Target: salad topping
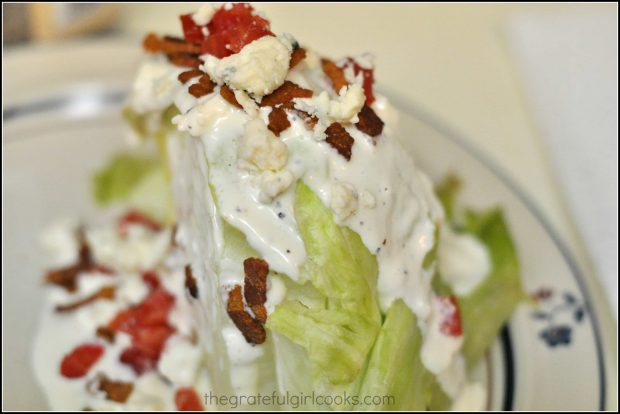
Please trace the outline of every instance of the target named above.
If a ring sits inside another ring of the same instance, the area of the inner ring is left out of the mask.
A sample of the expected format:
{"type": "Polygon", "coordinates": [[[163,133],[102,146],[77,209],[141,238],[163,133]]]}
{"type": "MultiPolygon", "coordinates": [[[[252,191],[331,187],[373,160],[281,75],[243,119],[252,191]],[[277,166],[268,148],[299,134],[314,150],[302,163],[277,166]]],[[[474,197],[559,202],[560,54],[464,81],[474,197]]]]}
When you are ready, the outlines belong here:
{"type": "MultiPolygon", "coordinates": [[[[49,397],[52,408],[67,410],[90,409],[117,410],[121,408],[134,409],[175,409],[174,391],[184,387],[190,389],[197,383],[203,351],[194,338],[195,322],[190,312],[190,306],[183,282],[183,266],[175,267],[179,261],[184,261],[182,252],[168,243],[166,250],[160,251],[143,238],[144,231],[163,235],[169,240],[169,229],[159,222],[135,210],[130,210],[99,226],[79,226],[69,222],[64,228],[67,237],[59,237],[59,226],[54,226],[55,238],[45,236],[45,240],[74,246],[79,263],[71,280],[72,289],[66,289],[67,284],[49,284],[45,310],[35,349],[35,367],[38,377],[50,392],[49,397]],[[128,243],[161,256],[151,262],[156,265],[137,269],[119,269],[110,274],[101,272],[99,268],[116,268],[116,263],[101,261],[94,267],[96,252],[104,250],[115,250],[105,243],[128,243]],[[116,233],[118,238],[93,238],[92,233],[116,233]],[[61,376],[66,382],[58,382],[61,376]]],[[[61,252],[60,246],[49,246],[54,251],[61,252]]]]}

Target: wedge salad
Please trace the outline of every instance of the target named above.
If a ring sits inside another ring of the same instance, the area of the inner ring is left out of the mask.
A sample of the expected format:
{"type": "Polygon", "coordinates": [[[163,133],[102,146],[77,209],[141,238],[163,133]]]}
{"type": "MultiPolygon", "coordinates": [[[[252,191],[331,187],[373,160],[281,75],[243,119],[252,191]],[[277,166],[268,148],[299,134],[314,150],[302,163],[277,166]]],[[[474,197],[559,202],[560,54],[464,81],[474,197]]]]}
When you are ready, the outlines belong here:
{"type": "Polygon", "coordinates": [[[192,409],[481,410],[487,407],[486,385],[470,376],[524,295],[521,289],[518,258],[504,217],[499,207],[477,212],[458,203],[459,180],[452,175],[435,186],[401,145],[401,140],[416,139],[398,132],[398,112],[374,89],[374,59],[369,53],[332,60],[307,47],[289,34],[274,34],[266,17],[246,3],[207,4],[180,18],[184,37],[147,34],[143,44],[145,52],[123,114],[137,143],[132,150],[118,155],[93,176],[94,199],[108,210],[105,224],[65,227],[47,235],[47,243],[65,260],[47,274],[49,303],[35,352],[38,376],[54,409],[192,409]],[[66,336],[49,347],[56,325],[62,325],[66,336]]]}

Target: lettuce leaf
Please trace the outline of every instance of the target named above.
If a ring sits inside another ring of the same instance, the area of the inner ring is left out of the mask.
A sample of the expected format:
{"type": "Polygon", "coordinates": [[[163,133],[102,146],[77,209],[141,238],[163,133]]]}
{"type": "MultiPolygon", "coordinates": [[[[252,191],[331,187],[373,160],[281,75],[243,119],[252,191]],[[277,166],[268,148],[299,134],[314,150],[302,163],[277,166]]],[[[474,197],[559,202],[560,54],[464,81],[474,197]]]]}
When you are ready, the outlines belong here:
{"type": "MultiPolygon", "coordinates": [[[[457,296],[460,310],[464,334],[464,343],[462,351],[470,368],[476,364],[496,338],[502,326],[510,317],[517,304],[527,297],[521,286],[520,277],[520,268],[517,253],[501,208],[494,208],[484,211],[465,209],[459,210],[457,200],[461,184],[460,180],[454,176],[448,176],[437,186],[436,191],[444,207],[449,223],[455,231],[469,233],[483,243],[488,250],[491,261],[491,272],[469,295],[457,296]]],[[[433,281],[433,289],[443,295],[452,294],[450,287],[441,280],[441,275],[436,275],[433,281]]]]}
{"type": "Polygon", "coordinates": [[[100,170],[95,173],[92,178],[92,192],[95,200],[99,205],[105,206],[114,203],[122,203],[139,210],[148,215],[162,222],[167,223],[173,219],[173,211],[172,200],[169,182],[166,176],[165,170],[160,160],[156,158],[138,154],[122,153],[115,156],[100,170]]]}
{"type": "Polygon", "coordinates": [[[139,113],[129,106],[123,108],[122,112],[122,116],[125,121],[131,128],[138,138],[145,140],[154,136],[157,132],[164,131],[174,130],[175,128],[171,121],[179,112],[175,105],[171,105],[162,111],[139,113]]]}
{"type": "Polygon", "coordinates": [[[390,306],[384,322],[371,354],[367,369],[360,390],[360,400],[363,404],[355,408],[362,410],[410,410],[414,411],[427,409],[430,402],[434,376],[423,366],[420,356],[422,337],[418,327],[415,316],[402,300],[397,300],[390,306]]]}
{"type": "Polygon", "coordinates": [[[507,322],[518,303],[527,298],[521,286],[520,277],[520,268],[516,250],[503,214],[499,207],[483,212],[466,211],[464,230],[476,236],[487,247],[493,268],[489,274],[469,295],[457,297],[460,308],[465,339],[462,351],[470,367],[476,364],[496,338],[503,324],[507,322]]]}
{"type": "Polygon", "coordinates": [[[312,369],[312,378],[315,389],[319,391],[341,389],[356,393],[370,351],[380,328],[381,318],[376,295],[377,266],[375,257],[370,253],[356,233],[347,228],[339,226],[334,220],[331,211],[326,208],[318,197],[303,183],[299,182],[296,189],[295,204],[295,216],[307,253],[307,259],[302,271],[314,289],[325,300],[304,301],[303,297],[288,299],[279,305],[269,317],[266,325],[268,329],[285,337],[305,350],[312,369]]]}

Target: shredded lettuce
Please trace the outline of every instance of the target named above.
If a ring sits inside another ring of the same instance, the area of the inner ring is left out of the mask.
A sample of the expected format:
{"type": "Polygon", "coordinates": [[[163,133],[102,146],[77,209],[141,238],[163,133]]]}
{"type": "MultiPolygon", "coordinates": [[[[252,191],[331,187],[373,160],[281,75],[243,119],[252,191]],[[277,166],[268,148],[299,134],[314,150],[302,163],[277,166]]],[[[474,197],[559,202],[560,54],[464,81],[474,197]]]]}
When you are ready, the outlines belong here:
{"type": "Polygon", "coordinates": [[[423,366],[420,356],[422,337],[416,322],[416,317],[402,300],[396,300],[389,309],[371,354],[366,372],[360,390],[360,400],[363,404],[355,408],[363,410],[425,410],[430,404],[434,376],[423,366]]]}
{"type": "Polygon", "coordinates": [[[311,291],[323,297],[323,301],[304,301],[303,294],[294,299],[288,299],[279,305],[269,317],[266,325],[269,330],[283,336],[304,349],[311,366],[313,384],[316,390],[343,389],[356,394],[371,349],[381,325],[381,318],[376,295],[377,266],[375,257],[370,253],[356,233],[336,223],[331,213],[305,184],[299,182],[296,189],[295,204],[295,216],[307,254],[307,259],[302,271],[312,286],[311,291]]]}

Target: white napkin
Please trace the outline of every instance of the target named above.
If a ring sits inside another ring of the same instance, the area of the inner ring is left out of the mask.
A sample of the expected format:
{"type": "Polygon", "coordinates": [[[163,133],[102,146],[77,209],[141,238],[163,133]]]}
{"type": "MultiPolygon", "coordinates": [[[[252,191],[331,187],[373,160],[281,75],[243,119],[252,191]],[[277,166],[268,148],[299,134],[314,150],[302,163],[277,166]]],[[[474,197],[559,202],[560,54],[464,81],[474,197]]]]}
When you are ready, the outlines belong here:
{"type": "Polygon", "coordinates": [[[587,248],[617,318],[618,306],[618,61],[618,42],[617,7],[605,8],[578,8],[542,14],[514,16],[508,23],[508,39],[524,82],[527,98],[544,139],[567,203],[587,248]]]}

